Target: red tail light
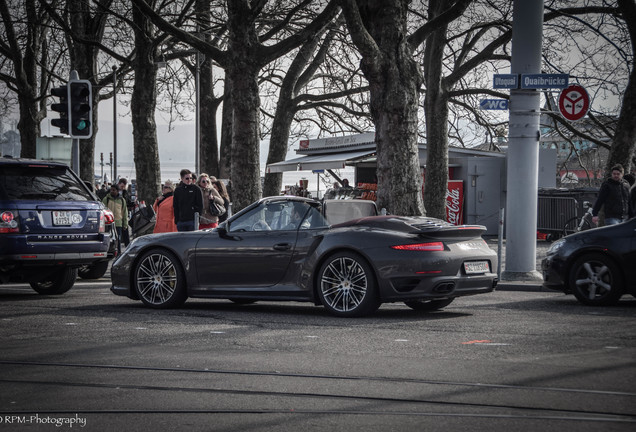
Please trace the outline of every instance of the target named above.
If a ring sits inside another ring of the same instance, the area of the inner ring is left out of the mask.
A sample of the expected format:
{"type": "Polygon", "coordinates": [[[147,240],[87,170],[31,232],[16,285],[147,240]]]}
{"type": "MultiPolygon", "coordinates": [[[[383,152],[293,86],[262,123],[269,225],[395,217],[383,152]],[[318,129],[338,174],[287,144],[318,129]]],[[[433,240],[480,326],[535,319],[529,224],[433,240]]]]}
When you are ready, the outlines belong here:
{"type": "Polygon", "coordinates": [[[114,215],[111,210],[106,209],[104,212],[105,224],[109,224],[107,225],[114,223],[115,220],[114,215]]]}
{"type": "Polygon", "coordinates": [[[16,217],[13,212],[9,211],[5,211],[0,214],[0,233],[15,233],[19,232],[19,225],[16,217]]]}
{"type": "Polygon", "coordinates": [[[419,251],[445,251],[443,242],[429,242],[427,243],[411,244],[399,245],[391,246],[392,249],[400,250],[419,251]]]}

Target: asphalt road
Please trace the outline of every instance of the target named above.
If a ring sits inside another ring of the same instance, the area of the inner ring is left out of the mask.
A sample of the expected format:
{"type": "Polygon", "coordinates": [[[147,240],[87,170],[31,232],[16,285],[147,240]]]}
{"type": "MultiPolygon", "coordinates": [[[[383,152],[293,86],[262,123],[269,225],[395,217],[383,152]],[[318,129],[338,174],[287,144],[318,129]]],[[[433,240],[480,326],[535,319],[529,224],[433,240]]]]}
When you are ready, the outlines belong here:
{"type": "Polygon", "coordinates": [[[262,303],[240,306],[227,301],[189,300],[181,310],[153,311],[134,301],[111,295],[107,279],[91,283],[81,282],[63,296],[41,296],[26,288],[0,284],[0,430],[181,431],[513,431],[636,431],[636,299],[626,296],[617,308],[592,308],[581,305],[572,297],[553,292],[518,290],[461,298],[442,311],[431,313],[414,312],[402,304],[383,305],[375,315],[357,320],[330,317],[322,308],[302,303],[262,303]]]}

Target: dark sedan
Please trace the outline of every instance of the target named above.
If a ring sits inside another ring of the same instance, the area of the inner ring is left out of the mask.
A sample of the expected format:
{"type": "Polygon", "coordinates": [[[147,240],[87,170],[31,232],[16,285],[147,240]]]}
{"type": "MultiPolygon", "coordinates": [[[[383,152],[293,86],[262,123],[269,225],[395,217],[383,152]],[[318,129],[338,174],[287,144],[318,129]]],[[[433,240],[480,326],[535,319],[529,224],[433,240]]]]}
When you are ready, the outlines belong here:
{"type": "Polygon", "coordinates": [[[436,310],[450,304],[456,297],[491,292],[496,284],[497,257],[480,236],[486,231],[484,226],[454,226],[440,220],[424,217],[379,216],[360,217],[360,208],[355,202],[332,204],[341,221],[344,204],[355,219],[331,225],[329,221],[328,203],[296,197],[269,197],[256,202],[213,230],[150,235],[137,238],[112,266],[112,292],[138,300],[153,308],[179,307],[188,297],[222,298],[245,304],[259,300],[312,302],[323,306],[333,315],[349,317],[373,313],[383,302],[404,302],[415,310],[436,310]]]}
{"type": "Polygon", "coordinates": [[[565,292],[566,294],[573,293],[580,302],[589,305],[600,306],[616,304],[624,294],[636,295],[636,217],[623,223],[590,230],[570,235],[553,243],[542,263],[544,286],[565,292]]]}

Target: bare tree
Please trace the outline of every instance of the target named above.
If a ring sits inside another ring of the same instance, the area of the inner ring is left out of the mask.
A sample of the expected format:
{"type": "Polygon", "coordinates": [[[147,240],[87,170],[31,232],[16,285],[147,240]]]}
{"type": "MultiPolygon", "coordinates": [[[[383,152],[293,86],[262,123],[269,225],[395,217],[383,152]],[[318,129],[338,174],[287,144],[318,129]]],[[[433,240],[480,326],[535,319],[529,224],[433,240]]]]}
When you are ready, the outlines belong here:
{"type": "MultiPolygon", "coordinates": [[[[212,58],[226,71],[226,85],[232,89],[232,135],[231,174],[233,201],[236,209],[241,209],[261,197],[259,149],[260,141],[260,103],[258,81],[259,70],[266,64],[296,48],[317,31],[323,28],[337,13],[336,0],[331,1],[317,17],[300,30],[270,45],[263,43],[270,41],[273,37],[286,29],[297,11],[308,5],[308,0],[300,1],[288,8],[284,18],[271,25],[261,27],[257,26],[259,15],[265,10],[266,2],[251,2],[247,0],[235,0],[227,2],[229,40],[227,50],[221,51],[218,47],[172,25],[161,17],[152,7],[140,0],[133,0],[134,5],[140,9],[161,29],[212,58]]],[[[284,5],[276,4],[279,8],[284,5]]]]}
{"type": "Polygon", "coordinates": [[[634,67],[634,58],[636,58],[636,0],[618,0],[618,4],[621,16],[628,30],[631,43],[631,70],[627,86],[624,93],[615,136],[607,165],[607,171],[610,172],[612,166],[618,163],[624,164],[629,170],[632,166],[636,151],[636,111],[636,67],[634,67]]]}
{"type": "Polygon", "coordinates": [[[407,27],[408,1],[398,0],[379,2],[368,0],[343,0],[343,8],[351,36],[362,55],[362,69],[370,85],[371,111],[376,128],[378,195],[378,205],[398,214],[420,215],[425,213],[421,191],[422,179],[420,171],[417,141],[419,91],[423,80],[417,64],[413,57],[414,50],[428,37],[438,29],[460,16],[470,0],[446,2],[449,6],[444,12],[426,22],[409,35],[407,27]]]}
{"type": "Polygon", "coordinates": [[[2,67],[0,71],[0,80],[17,96],[20,118],[18,125],[21,142],[21,157],[36,158],[36,140],[40,135],[41,130],[40,123],[46,116],[45,98],[51,77],[48,66],[59,61],[55,56],[49,56],[49,26],[50,18],[40,5],[38,0],[0,0],[0,14],[3,22],[0,37],[0,59],[2,67]]]}
{"type": "MultiPolygon", "coordinates": [[[[303,131],[302,124],[311,123],[314,127],[308,130],[315,134],[316,129],[334,134],[334,125],[338,124],[340,128],[362,132],[365,125],[362,119],[368,115],[367,106],[356,108],[361,102],[352,98],[368,92],[368,87],[358,85],[358,81],[351,77],[360,71],[347,71],[345,66],[347,61],[342,54],[351,45],[341,40],[333,42],[337,36],[341,34],[342,20],[338,20],[326,35],[317,34],[300,48],[286,70],[279,71],[281,78],[275,112],[273,116],[267,165],[284,160],[287,152],[293,121],[303,131]],[[333,118],[333,122],[325,121],[333,118]]],[[[282,173],[265,173],[264,195],[278,195],[282,186],[282,173]]],[[[277,74],[272,70],[272,76],[277,74]]]]}

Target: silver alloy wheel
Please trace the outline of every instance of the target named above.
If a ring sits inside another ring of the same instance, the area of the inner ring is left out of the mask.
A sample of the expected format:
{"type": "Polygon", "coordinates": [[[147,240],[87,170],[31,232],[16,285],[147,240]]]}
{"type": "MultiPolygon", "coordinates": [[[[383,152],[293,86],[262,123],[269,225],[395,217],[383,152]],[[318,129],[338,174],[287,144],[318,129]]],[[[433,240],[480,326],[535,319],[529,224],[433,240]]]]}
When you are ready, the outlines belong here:
{"type": "Polygon", "coordinates": [[[619,268],[612,259],[602,254],[597,253],[593,253],[582,257],[573,263],[570,278],[570,287],[579,301],[587,305],[600,306],[604,306],[616,304],[619,300],[623,293],[623,282],[619,268]]]}
{"type": "Polygon", "coordinates": [[[368,278],[366,273],[360,263],[351,257],[343,256],[336,259],[330,262],[322,273],[320,283],[320,287],[323,299],[328,305],[332,309],[339,312],[346,312],[354,310],[359,307],[367,295],[368,285],[368,278]]]}
{"type": "Polygon", "coordinates": [[[179,281],[177,269],[171,259],[162,253],[153,253],[144,257],[137,267],[136,277],[137,289],[144,302],[150,305],[163,305],[172,299],[174,295],[179,281]]]}

